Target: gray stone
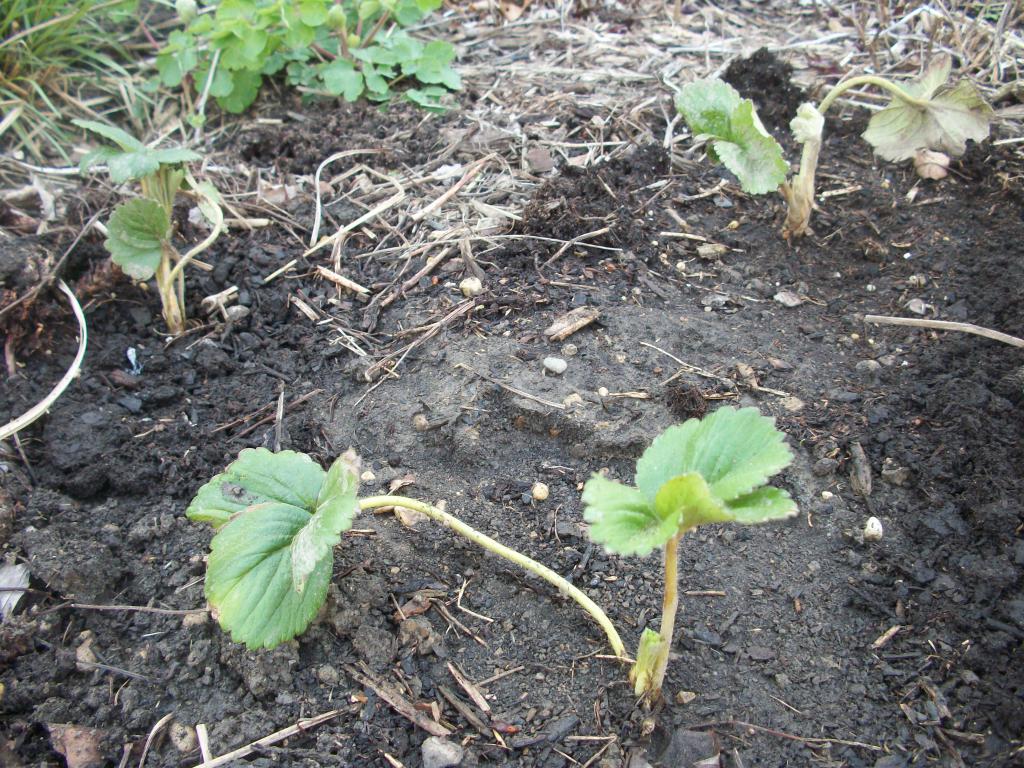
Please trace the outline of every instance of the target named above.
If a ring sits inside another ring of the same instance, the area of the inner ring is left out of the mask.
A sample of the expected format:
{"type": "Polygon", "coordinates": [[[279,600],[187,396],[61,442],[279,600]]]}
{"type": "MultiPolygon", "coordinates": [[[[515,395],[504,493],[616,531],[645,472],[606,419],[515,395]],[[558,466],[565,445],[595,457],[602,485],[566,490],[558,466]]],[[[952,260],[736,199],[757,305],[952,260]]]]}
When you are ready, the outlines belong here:
{"type": "Polygon", "coordinates": [[[422,762],[423,768],[449,768],[460,765],[464,756],[464,749],[459,744],[437,736],[431,736],[426,739],[421,746],[422,762]]]}
{"type": "Polygon", "coordinates": [[[564,373],[567,368],[567,363],[564,359],[557,357],[545,357],[542,362],[545,369],[550,372],[557,375],[564,373]]]}

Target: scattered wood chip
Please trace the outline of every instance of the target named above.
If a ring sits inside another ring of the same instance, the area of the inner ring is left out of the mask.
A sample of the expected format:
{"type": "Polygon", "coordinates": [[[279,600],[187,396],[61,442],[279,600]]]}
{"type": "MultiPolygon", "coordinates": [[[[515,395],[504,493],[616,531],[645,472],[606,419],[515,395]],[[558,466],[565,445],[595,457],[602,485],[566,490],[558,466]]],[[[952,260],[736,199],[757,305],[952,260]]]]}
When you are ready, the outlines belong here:
{"type": "Polygon", "coordinates": [[[356,282],[337,273],[319,264],[316,268],[317,274],[329,281],[341,287],[358,294],[366,294],[371,293],[369,289],[356,282]]]}
{"type": "Polygon", "coordinates": [[[102,730],[69,724],[48,723],[47,728],[50,734],[51,745],[55,751],[64,756],[68,768],[99,768],[106,764],[102,749],[102,743],[108,732],[102,730]]]}
{"type": "Polygon", "coordinates": [[[888,629],[871,644],[871,648],[876,650],[881,648],[888,644],[897,633],[903,628],[902,625],[894,625],[888,629]]]}
{"type": "Polygon", "coordinates": [[[872,487],[872,471],[864,450],[859,442],[854,442],[850,447],[850,452],[852,464],[850,475],[851,488],[856,493],[865,498],[871,495],[872,487]]]}
{"type": "Polygon", "coordinates": [[[697,253],[698,257],[704,260],[713,261],[717,260],[729,252],[728,246],[716,243],[705,243],[697,246],[697,253]]]}
{"type": "Polygon", "coordinates": [[[543,333],[552,341],[562,341],[596,320],[600,315],[600,311],[594,307],[579,307],[559,317],[543,333]]]}

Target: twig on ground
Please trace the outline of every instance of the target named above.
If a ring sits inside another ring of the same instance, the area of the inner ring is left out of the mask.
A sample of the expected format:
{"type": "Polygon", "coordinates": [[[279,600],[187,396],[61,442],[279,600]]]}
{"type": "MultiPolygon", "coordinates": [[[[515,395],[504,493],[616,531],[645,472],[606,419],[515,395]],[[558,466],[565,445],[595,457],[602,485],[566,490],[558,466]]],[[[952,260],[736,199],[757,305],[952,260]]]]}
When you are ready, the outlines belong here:
{"type": "Polygon", "coordinates": [[[864,321],[870,323],[905,326],[939,330],[957,331],[980,336],[993,340],[1002,342],[1018,348],[1024,348],[1024,339],[976,325],[968,323],[888,316],[864,315],[864,321]]]}
{"type": "MultiPolygon", "coordinates": [[[[373,690],[377,696],[398,713],[412,722],[421,729],[434,736],[449,736],[452,731],[428,718],[420,712],[401,694],[388,682],[371,678],[368,673],[361,672],[351,665],[346,664],[341,667],[346,673],[360,684],[373,690]]],[[[196,768],[211,768],[208,766],[199,766],[196,768]]]]}
{"type": "Polygon", "coordinates": [[[482,171],[487,164],[498,157],[496,153],[491,153],[473,163],[465,172],[461,179],[439,197],[425,207],[412,214],[410,218],[415,222],[420,221],[453,197],[465,186],[482,171]]]}
{"type": "Polygon", "coordinates": [[[209,760],[205,760],[194,768],[217,768],[247,756],[264,747],[270,746],[296,735],[300,734],[341,714],[344,710],[334,709],[314,717],[300,720],[294,724],[225,754],[209,760]]]}
{"type": "MultiPolygon", "coordinates": [[[[323,392],[323,389],[317,388],[306,394],[297,398],[286,405],[285,408],[286,412],[304,403],[311,398],[323,392]]],[[[271,414],[260,419],[242,431],[238,433],[235,437],[239,438],[244,437],[259,427],[274,420],[276,414],[271,414]]],[[[242,419],[216,428],[210,433],[220,431],[243,423],[263,410],[275,408],[277,401],[242,419]]]]}
{"type": "Polygon", "coordinates": [[[506,384],[485,374],[479,372],[460,362],[454,367],[463,369],[513,394],[533,401],[543,405],[561,410],[565,410],[566,405],[546,400],[506,384]]]}
{"type": "Polygon", "coordinates": [[[170,712],[165,715],[156,722],[149,733],[145,742],[142,754],[139,761],[139,768],[143,768],[145,764],[149,751],[156,736],[174,716],[174,712],[170,712]]]}
{"type": "Polygon", "coordinates": [[[690,729],[696,729],[726,727],[746,728],[789,740],[813,744],[837,744],[862,748],[874,751],[884,751],[882,746],[857,741],[834,738],[812,737],[806,737],[737,720],[725,720],[704,722],[687,726],[690,729]]]}

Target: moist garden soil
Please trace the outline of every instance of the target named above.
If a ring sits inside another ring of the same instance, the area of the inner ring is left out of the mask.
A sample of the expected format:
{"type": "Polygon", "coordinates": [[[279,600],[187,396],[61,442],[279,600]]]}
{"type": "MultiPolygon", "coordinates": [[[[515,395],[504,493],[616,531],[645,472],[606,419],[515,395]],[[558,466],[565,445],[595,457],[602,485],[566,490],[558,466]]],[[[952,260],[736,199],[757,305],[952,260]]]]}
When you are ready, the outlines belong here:
{"type": "MultiPolygon", "coordinates": [[[[111,765],[137,765],[151,729],[167,714],[146,755],[146,766],[185,766],[202,762],[190,728],[205,723],[215,756],[325,711],[336,717],[247,757],[250,765],[419,766],[425,735],[381,698],[387,685],[448,727],[465,749],[462,765],[643,765],[680,765],[719,753],[722,766],[1012,765],[1019,760],[1024,721],[1023,415],[1018,350],[976,337],[864,324],[864,313],[908,315],[907,306],[1024,336],[1021,170],[1008,150],[974,146],[945,182],[919,182],[909,169],[874,162],[857,135],[863,124],[830,119],[821,171],[823,202],[811,237],[789,245],[780,238],[780,201],[744,196],[718,168],[670,158],[658,144],[629,147],[608,163],[556,169],[534,192],[511,238],[454,258],[382,310],[312,275],[325,251],[268,283],[263,280],[300,251],[282,227],[230,232],[205,256],[215,269],[190,275],[189,306],[234,284],[250,314],[231,323],[211,321],[176,341],[161,337],[158,298],[104,269],[103,245],[90,234],[68,263],[89,321],[89,350],[79,379],[3,458],[0,534],[7,555],[29,564],[33,588],[0,632],[4,765],[61,765],[56,724],[68,724],[111,765]],[[204,613],[202,576],[212,530],[183,515],[195,491],[248,446],[306,451],[325,464],[352,445],[373,475],[363,495],[384,493],[395,483],[566,575],[605,608],[631,648],[660,615],[660,562],[611,556],[587,541],[580,485],[598,469],[631,481],[633,461],[661,428],[724,405],[752,405],[777,418],[797,457],[780,481],[800,504],[799,517],[762,527],[704,526],[681,546],[682,602],[663,704],[651,714],[636,706],[626,676],[588,616],[552,589],[429,522],[363,513],[336,551],[334,586],[321,616],[303,636],[272,651],[240,648],[204,613]],[[581,306],[599,313],[597,320],[561,342],[543,334],[556,318],[581,306]],[[455,666],[487,696],[489,714],[472,703],[448,666],[455,666]],[[456,285],[478,270],[486,289],[468,305],[456,285]],[[866,543],[860,533],[869,515],[883,521],[884,539],[866,543]],[[562,252],[559,242],[604,227],[609,231],[562,252]],[[415,599],[425,610],[410,624],[397,609],[415,599]],[[551,355],[567,361],[565,373],[554,376],[541,362],[551,355]],[[773,298],[782,290],[800,297],[793,308],[773,298]],[[543,502],[530,495],[536,481],[551,489],[543,502]],[[867,466],[871,489],[849,479],[867,466]],[[296,308],[295,297],[317,312],[318,323],[296,308]]],[[[331,106],[312,110],[315,119],[242,131],[227,140],[229,158],[304,174],[356,132],[385,151],[371,163],[382,172],[438,152],[443,130],[470,128],[461,117],[331,106]]],[[[49,391],[74,355],[76,328],[56,291],[22,318],[17,375],[4,383],[0,418],[14,418],[49,391]]],[[[402,262],[367,256],[375,244],[358,232],[344,245],[344,274],[380,294],[393,285],[402,262]]],[[[6,260],[32,246],[60,253],[68,241],[3,240],[6,260]]],[[[307,197],[289,204],[288,213],[308,227],[313,206],[307,197]]],[[[561,120],[588,120],[567,106],[561,120]]]]}

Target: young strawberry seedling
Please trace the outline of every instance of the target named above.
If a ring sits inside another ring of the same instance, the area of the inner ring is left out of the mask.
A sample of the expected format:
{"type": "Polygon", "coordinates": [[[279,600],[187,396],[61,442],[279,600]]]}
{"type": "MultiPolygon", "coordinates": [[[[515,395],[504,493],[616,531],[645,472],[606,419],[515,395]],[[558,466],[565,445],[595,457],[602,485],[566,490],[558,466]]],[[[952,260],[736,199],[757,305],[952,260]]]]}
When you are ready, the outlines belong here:
{"type": "Polygon", "coordinates": [[[634,487],[594,474],[583,489],[584,517],[591,524],[590,537],[614,554],[643,556],[660,547],[664,560],[665,584],[660,632],[646,628],[641,637],[637,658],[630,675],[636,695],[650,702],[659,698],[666,672],[678,606],[678,545],[683,534],[705,524],[731,521],[750,525],[795,515],[797,507],[786,491],[764,484],[793,460],[782,433],[775,428],[773,418],[761,416],[757,409],[723,407],[701,420],[692,419],[663,431],[637,461],[634,487]]]}
{"type": "Polygon", "coordinates": [[[182,148],[152,149],[117,127],[86,120],[74,120],[75,124],[107,139],[117,146],[97,148],[82,159],[80,167],[83,172],[96,164],[105,163],[112,182],[139,181],[142,195],[123,202],[115,209],[108,223],[105,245],[113,260],[126,274],[137,280],[147,280],[155,275],[163,310],[163,316],[171,335],[177,335],[185,331],[184,268],[217,239],[224,225],[219,195],[212,184],[195,180],[184,164],[201,158],[196,152],[182,148]],[[195,196],[199,210],[212,226],[210,235],[182,256],[173,245],[173,205],[184,181],[195,196]]]}
{"type": "Polygon", "coordinates": [[[696,81],[680,88],[675,105],[696,138],[707,140],[709,156],[721,162],[737,176],[743,189],[753,195],[780,190],[788,206],[783,235],[790,239],[807,233],[813,204],[815,177],[824,126],[824,114],[841,95],[853,87],[874,86],[886,91],[893,97],[887,107],[874,114],[862,136],[882,159],[900,161],[918,157],[922,152],[937,151],[960,157],[966,150],[966,140],[981,141],[988,137],[993,112],[976,87],[966,79],[950,84],[951,61],[947,55],[936,57],[918,80],[901,85],[873,74],[854,77],[835,85],[818,106],[808,103],[801,105],[790,125],[794,136],[803,147],[799,174],[787,182],[788,167],[778,143],[765,130],[750,99],[744,99],[728,84],[717,79],[696,81]]]}
{"type": "MultiPolygon", "coordinates": [[[[189,82],[197,94],[209,93],[224,110],[240,114],[254,102],[266,78],[283,72],[287,82],[307,94],[342,97],[349,102],[365,97],[373,101],[388,101],[399,83],[413,85],[403,91],[403,97],[431,111],[443,111],[442,97],[461,86],[461,78],[451,65],[456,53],[452,45],[443,41],[422,42],[405,31],[442,5],[442,0],[303,0],[297,3],[280,0],[225,0],[199,13],[195,3],[187,0],[178,4],[182,28],[172,32],[156,60],[161,85],[173,88],[189,82]]],[[[195,115],[193,121],[202,122],[202,115],[195,115]]]]}
{"type": "Polygon", "coordinates": [[[190,520],[209,523],[218,531],[212,540],[205,584],[206,599],[221,625],[234,640],[253,648],[271,648],[304,632],[323,604],[333,569],[333,550],[360,510],[396,506],[418,511],[495,554],[535,574],[581,605],[605,632],[614,654],[625,659],[625,646],[605,613],[585,594],[554,571],[484,535],[437,507],[404,497],[387,495],[358,499],[359,461],[351,451],[338,458],[326,472],[307,455],[290,451],[276,453],[261,448],[243,450],[235,461],[201,488],[186,511],[190,520]]]}

